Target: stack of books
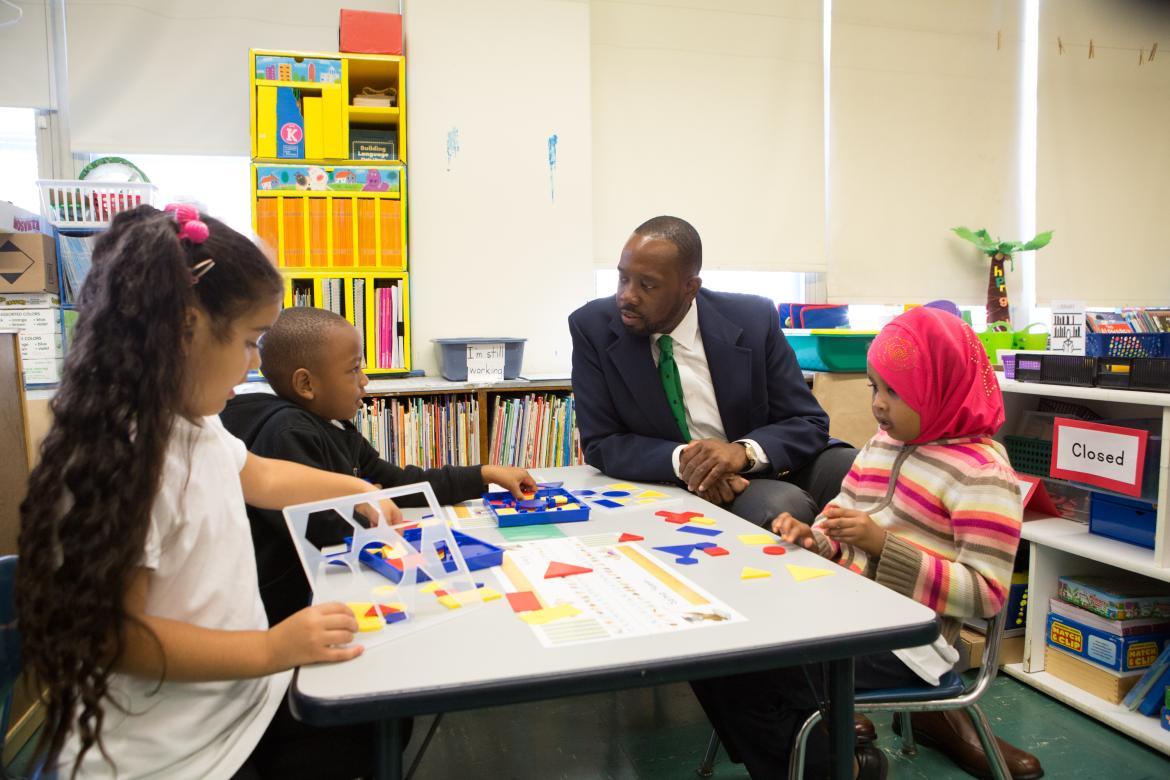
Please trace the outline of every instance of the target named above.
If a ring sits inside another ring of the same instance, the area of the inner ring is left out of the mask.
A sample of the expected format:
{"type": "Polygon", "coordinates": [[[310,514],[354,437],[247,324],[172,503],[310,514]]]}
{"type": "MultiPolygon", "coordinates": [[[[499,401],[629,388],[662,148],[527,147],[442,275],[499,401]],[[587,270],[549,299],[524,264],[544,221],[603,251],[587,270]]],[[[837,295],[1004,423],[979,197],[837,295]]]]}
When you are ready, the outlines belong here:
{"type": "Polygon", "coordinates": [[[1142,578],[1077,576],[1066,576],[1059,579],[1057,597],[1051,599],[1046,632],[1046,672],[1114,704],[1121,703],[1155,662],[1170,639],[1170,588],[1154,586],[1142,578]]]}
{"type": "Polygon", "coordinates": [[[370,398],[364,403],[353,422],[384,459],[399,466],[414,465],[424,468],[436,468],[445,465],[475,465],[480,463],[479,428],[479,406],[475,396],[440,395],[435,396],[404,398],[370,398]]]}
{"type": "Polygon", "coordinates": [[[75,235],[59,234],[58,243],[62,271],[60,281],[64,298],[68,303],[76,303],[92,263],[93,250],[98,235],[75,235]]]}
{"type": "Polygon", "coordinates": [[[1086,312],[1086,321],[1089,331],[1095,333],[1170,333],[1170,308],[1125,308],[1120,310],[1086,312]]]}
{"type": "Polygon", "coordinates": [[[581,452],[579,436],[575,424],[574,398],[570,395],[544,394],[529,394],[515,397],[497,396],[494,404],[489,451],[489,463],[534,468],[578,465],[584,462],[581,452]]]}

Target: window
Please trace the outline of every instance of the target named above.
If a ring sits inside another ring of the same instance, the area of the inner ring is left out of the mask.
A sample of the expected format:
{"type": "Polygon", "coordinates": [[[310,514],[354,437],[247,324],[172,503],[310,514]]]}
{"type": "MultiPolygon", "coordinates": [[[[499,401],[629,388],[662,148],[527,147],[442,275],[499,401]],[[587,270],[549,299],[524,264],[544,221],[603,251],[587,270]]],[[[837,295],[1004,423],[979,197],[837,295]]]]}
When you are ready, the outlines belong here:
{"type": "Polygon", "coordinates": [[[36,181],[39,177],[36,143],[36,117],[34,109],[0,107],[0,172],[0,200],[10,201],[17,206],[39,214],[39,197],[36,181]]]}
{"type": "MultiPolygon", "coordinates": [[[[135,154],[113,154],[133,162],[159,189],[157,204],[160,208],[170,202],[187,202],[195,204],[204,212],[221,220],[244,235],[252,235],[249,175],[249,160],[245,157],[223,156],[135,154]]],[[[95,159],[108,155],[92,154],[90,158],[95,159]]]]}
{"type": "MultiPolygon", "coordinates": [[[[804,302],[804,274],[798,272],[712,270],[703,270],[701,274],[703,286],[715,291],[754,294],[770,298],[774,303],[787,302],[804,302]]],[[[606,297],[614,294],[618,284],[618,273],[616,269],[597,269],[595,273],[597,297],[606,297]]]]}

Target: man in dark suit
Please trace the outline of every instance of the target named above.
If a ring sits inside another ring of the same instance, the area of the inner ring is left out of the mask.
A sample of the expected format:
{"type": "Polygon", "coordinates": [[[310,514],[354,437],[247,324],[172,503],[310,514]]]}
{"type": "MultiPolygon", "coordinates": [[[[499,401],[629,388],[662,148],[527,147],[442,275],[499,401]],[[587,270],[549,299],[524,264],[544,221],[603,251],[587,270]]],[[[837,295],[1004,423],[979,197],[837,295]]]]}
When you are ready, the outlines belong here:
{"type": "Polygon", "coordinates": [[[570,315],[569,325],[573,341],[573,384],[579,429],[586,461],[606,474],[621,479],[685,483],[690,491],[760,525],[785,511],[808,523],[837,493],[857,450],[829,439],[827,416],[811,394],[793,353],[780,330],[777,310],[770,300],[756,296],[714,292],[701,288],[702,242],[692,226],[676,217],[655,217],[637,228],[622,250],[617,295],[590,302],[570,315]]]}

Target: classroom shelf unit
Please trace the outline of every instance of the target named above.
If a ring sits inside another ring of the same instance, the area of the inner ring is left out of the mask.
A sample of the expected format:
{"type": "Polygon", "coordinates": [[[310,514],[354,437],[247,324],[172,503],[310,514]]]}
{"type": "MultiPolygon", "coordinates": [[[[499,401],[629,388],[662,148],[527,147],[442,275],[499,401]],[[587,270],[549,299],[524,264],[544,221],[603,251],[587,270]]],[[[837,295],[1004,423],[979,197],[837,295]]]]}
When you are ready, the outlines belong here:
{"type": "Polygon", "coordinates": [[[285,283],[285,306],[305,305],[332,309],[357,326],[363,338],[367,372],[377,377],[411,372],[407,214],[405,60],[402,56],[255,50],[250,50],[251,187],[254,231],[273,249],[285,283]],[[384,289],[394,293],[384,300],[384,289]]]}
{"type": "Polygon", "coordinates": [[[1121,419],[1150,418],[1161,419],[1161,439],[1157,472],[1158,479],[1155,546],[1152,550],[1090,533],[1087,524],[1064,518],[1031,518],[1023,524],[1021,538],[1030,544],[1027,618],[1023,662],[1004,666],[1005,673],[1166,754],[1170,754],[1170,732],[1161,728],[1157,719],[1130,712],[1045,672],[1045,627],[1050,598],[1055,596],[1060,575],[1134,573],[1170,584],[1170,517],[1167,510],[1170,487],[1170,394],[1022,383],[1000,377],[1007,422],[1003,432],[1010,432],[1025,413],[1036,409],[1042,398],[1075,402],[1087,407],[1106,418],[1121,419]]]}
{"type": "Polygon", "coordinates": [[[483,462],[537,468],[584,463],[575,427],[570,380],[516,380],[486,385],[427,378],[372,380],[366,389],[367,410],[380,403],[383,411],[397,400],[397,432],[391,431],[385,422],[368,421],[368,427],[359,426],[386,458],[393,462],[432,467],[449,463],[467,465],[483,462]],[[402,429],[406,426],[416,426],[412,434],[402,429]],[[510,406],[512,415],[502,413],[510,406]]]}

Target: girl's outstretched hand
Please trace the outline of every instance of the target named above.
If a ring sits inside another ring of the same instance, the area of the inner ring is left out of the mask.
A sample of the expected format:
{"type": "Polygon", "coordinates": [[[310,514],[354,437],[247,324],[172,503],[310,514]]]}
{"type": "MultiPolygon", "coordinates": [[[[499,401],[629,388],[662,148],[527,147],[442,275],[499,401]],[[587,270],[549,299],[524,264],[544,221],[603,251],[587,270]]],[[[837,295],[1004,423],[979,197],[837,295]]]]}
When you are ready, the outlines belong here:
{"type": "Polygon", "coordinates": [[[844,509],[831,504],[824,512],[824,518],[819,527],[830,539],[850,544],[862,550],[872,557],[880,555],[885,544],[887,532],[877,525],[867,513],[854,509],[844,509]]]}
{"type": "Polygon", "coordinates": [[[817,546],[810,526],[797,519],[790,514],[786,512],[776,517],[771,523],[772,532],[778,534],[785,541],[812,550],[817,546]]]}
{"type": "Polygon", "coordinates": [[[364,651],[363,646],[340,647],[352,640],[358,629],[357,622],[350,608],[339,601],[310,606],[301,610],[269,629],[267,639],[271,672],[276,672],[312,663],[345,661],[356,657],[364,651]]]}

